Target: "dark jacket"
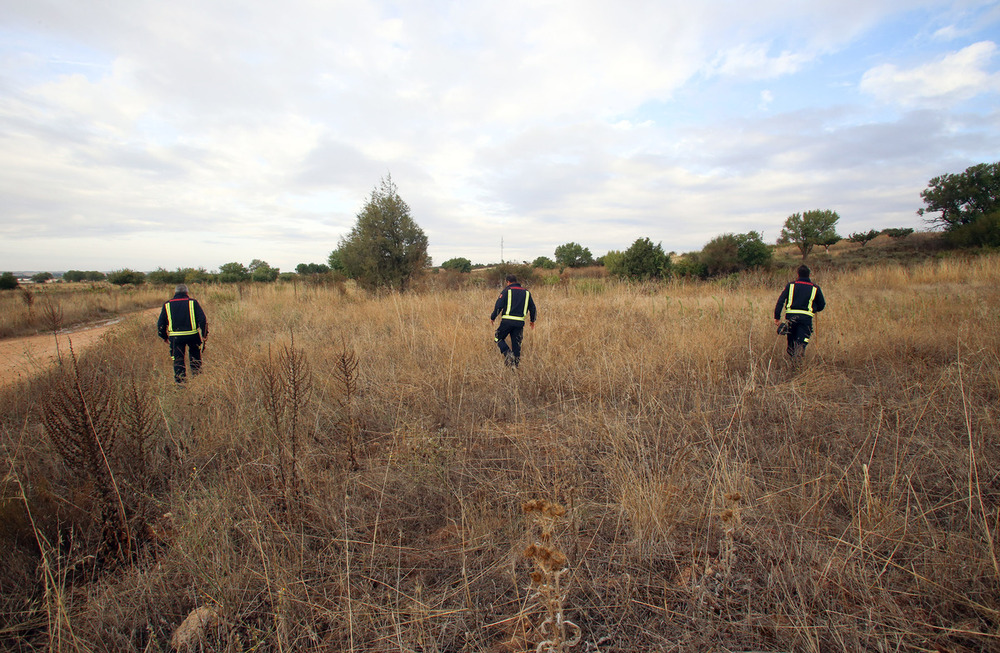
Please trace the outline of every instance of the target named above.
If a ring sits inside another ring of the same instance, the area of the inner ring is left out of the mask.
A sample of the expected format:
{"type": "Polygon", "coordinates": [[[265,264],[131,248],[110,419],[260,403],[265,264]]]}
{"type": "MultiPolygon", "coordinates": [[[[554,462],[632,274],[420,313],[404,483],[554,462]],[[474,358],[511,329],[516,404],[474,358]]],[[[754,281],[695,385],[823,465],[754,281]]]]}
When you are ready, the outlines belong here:
{"type": "Polygon", "coordinates": [[[184,293],[178,293],[164,304],[158,319],[157,327],[159,337],[165,340],[172,336],[181,336],[196,335],[200,329],[202,335],[207,337],[208,333],[206,316],[199,303],[184,293]]]}
{"type": "Polygon", "coordinates": [[[822,311],[825,307],[825,300],[822,292],[818,286],[807,279],[799,279],[786,286],[777,301],[774,311],[774,320],[780,320],[783,309],[787,316],[802,316],[811,318],[815,313],[822,311]]]}
{"type": "Polygon", "coordinates": [[[536,307],[530,293],[518,284],[508,284],[496,301],[494,309],[490,316],[491,322],[499,315],[502,319],[511,320],[523,323],[526,317],[530,317],[530,322],[534,323],[536,319],[536,307]]]}

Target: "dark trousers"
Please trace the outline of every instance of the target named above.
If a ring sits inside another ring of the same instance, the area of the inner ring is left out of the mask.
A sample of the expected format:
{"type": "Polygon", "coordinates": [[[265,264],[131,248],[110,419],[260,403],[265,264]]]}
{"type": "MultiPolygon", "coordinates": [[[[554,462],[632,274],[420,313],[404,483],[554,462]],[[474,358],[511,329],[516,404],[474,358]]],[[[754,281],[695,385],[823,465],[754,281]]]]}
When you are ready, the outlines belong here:
{"type": "Polygon", "coordinates": [[[495,334],[495,341],[500,351],[505,357],[505,362],[509,365],[518,366],[521,352],[521,345],[523,337],[524,323],[520,321],[508,320],[501,320],[495,334]],[[508,347],[507,340],[508,336],[510,339],[510,344],[508,347]]]}
{"type": "Polygon", "coordinates": [[[201,339],[199,334],[180,336],[169,336],[170,351],[173,362],[175,381],[180,384],[186,380],[185,357],[185,349],[189,354],[192,375],[197,375],[201,368],[201,339]]]}
{"type": "Polygon", "coordinates": [[[787,338],[787,354],[794,359],[803,356],[813,331],[812,318],[804,315],[796,315],[786,316],[789,327],[787,338]]]}

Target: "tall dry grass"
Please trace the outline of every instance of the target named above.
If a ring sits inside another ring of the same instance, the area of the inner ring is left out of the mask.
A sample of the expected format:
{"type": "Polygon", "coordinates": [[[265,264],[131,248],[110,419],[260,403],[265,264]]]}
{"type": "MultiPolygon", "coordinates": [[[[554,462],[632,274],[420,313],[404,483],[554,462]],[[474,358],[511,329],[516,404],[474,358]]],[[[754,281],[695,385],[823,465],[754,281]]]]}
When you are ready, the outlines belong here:
{"type": "Polygon", "coordinates": [[[157,417],[123,419],[107,464],[126,512],[130,555],[114,557],[102,549],[101,489],[73,469],[41,420],[65,369],[2,397],[4,474],[0,528],[6,555],[0,568],[0,641],[8,650],[169,651],[171,634],[196,607],[215,616],[197,635],[207,650],[479,651],[968,650],[998,649],[1000,498],[998,445],[1000,257],[814,275],[829,300],[802,371],[789,368],[770,315],[784,279],[763,275],[713,284],[622,285],[605,279],[567,279],[533,288],[541,315],[516,373],[502,365],[487,317],[498,289],[472,288],[372,297],[320,288],[274,286],[199,295],[213,325],[202,374],[180,389],[173,385],[168,354],[146,325],[127,321],[103,347],[81,356],[81,365],[104,378],[120,414],[157,417]],[[543,528],[537,527],[538,506],[555,506],[543,528]]]}
{"type": "Polygon", "coordinates": [[[26,335],[41,332],[58,331],[63,328],[110,318],[157,305],[172,294],[163,287],[151,286],[129,287],[115,287],[105,283],[71,283],[28,286],[0,292],[0,338],[26,335]]]}

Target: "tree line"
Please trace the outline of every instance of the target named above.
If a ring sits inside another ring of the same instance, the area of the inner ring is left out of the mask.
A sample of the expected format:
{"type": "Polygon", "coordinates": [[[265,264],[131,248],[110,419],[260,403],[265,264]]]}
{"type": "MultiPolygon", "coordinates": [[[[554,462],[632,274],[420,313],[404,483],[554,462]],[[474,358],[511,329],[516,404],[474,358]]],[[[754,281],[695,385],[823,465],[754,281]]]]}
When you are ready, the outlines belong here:
{"type": "MultiPolygon", "coordinates": [[[[408,204],[401,198],[389,174],[374,187],[358,215],[356,224],[339,242],[325,263],[299,263],[294,273],[284,273],[258,258],[245,265],[236,261],[222,265],[216,274],[201,268],[158,269],[148,273],[123,268],[109,273],[69,271],[62,276],[65,281],[102,280],[115,284],[218,282],[222,283],[267,282],[299,276],[333,279],[349,278],[368,289],[384,288],[405,291],[413,278],[430,265],[427,236],[413,219],[408,204]]],[[[647,237],[638,238],[626,251],[613,250],[596,260],[588,248],[574,241],[556,247],[552,258],[540,256],[525,267],[549,269],[603,265],[610,274],[624,279],[647,280],[677,276],[709,278],[771,265],[774,248],[764,242],[760,231],[726,233],[711,239],[702,249],[676,258],[647,237]]],[[[916,212],[929,223],[943,230],[946,244],[956,247],[1000,247],[1000,162],[973,165],[961,173],[934,177],[920,196],[925,205],[916,212]]],[[[845,238],[835,230],[841,216],[831,209],[817,209],[792,214],[786,219],[776,244],[796,246],[804,261],[817,245],[828,249],[845,238]]],[[[864,246],[882,233],[897,240],[914,233],[909,227],[851,233],[845,240],[864,246]]],[[[468,258],[456,257],[442,263],[440,268],[468,274],[475,266],[468,258]]],[[[0,289],[18,286],[16,278],[9,272],[0,275],[0,289]]],[[[40,283],[53,277],[48,272],[36,275],[40,283]]]]}

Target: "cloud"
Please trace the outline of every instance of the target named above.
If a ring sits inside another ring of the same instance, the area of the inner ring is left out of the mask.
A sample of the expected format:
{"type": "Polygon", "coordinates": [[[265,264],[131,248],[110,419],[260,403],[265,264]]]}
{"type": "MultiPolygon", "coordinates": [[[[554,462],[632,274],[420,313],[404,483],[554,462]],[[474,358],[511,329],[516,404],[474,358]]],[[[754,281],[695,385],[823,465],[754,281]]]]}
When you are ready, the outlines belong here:
{"type": "Polygon", "coordinates": [[[993,41],[981,41],[940,57],[935,61],[909,69],[902,69],[894,64],[883,64],[871,69],[864,74],[860,83],[860,90],[873,96],[884,102],[907,106],[950,106],[983,94],[991,94],[1000,91],[1000,73],[988,71],[988,67],[997,49],[993,41]]]}

